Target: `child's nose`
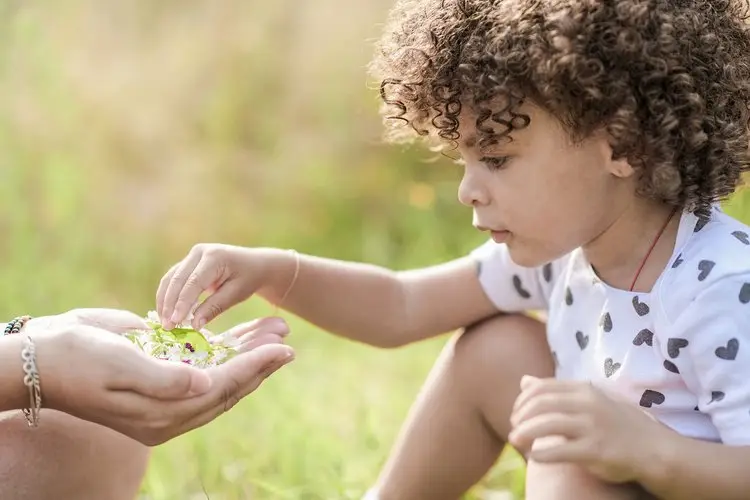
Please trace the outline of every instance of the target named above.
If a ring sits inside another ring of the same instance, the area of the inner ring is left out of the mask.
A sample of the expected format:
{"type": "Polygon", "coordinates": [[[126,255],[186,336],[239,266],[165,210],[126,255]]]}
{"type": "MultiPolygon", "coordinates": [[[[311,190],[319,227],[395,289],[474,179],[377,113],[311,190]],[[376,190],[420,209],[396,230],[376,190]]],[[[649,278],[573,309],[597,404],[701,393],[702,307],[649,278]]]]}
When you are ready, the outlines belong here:
{"type": "Polygon", "coordinates": [[[475,173],[472,172],[471,169],[467,168],[464,173],[464,175],[458,189],[458,198],[461,203],[466,206],[471,207],[478,205],[483,205],[487,204],[487,195],[475,173]]]}

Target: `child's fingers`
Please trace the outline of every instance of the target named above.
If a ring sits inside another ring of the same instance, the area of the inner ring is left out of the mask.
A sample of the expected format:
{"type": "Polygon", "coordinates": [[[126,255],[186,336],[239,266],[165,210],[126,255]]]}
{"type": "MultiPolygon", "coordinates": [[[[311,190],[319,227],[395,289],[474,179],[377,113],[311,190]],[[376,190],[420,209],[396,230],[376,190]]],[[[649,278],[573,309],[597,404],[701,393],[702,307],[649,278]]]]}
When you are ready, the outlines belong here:
{"type": "Polygon", "coordinates": [[[531,383],[525,385],[516,400],[513,407],[513,412],[517,412],[530,401],[543,394],[557,394],[564,397],[568,396],[584,389],[588,389],[590,385],[579,381],[571,380],[537,379],[531,383]]]}
{"type": "Polygon", "coordinates": [[[173,275],[181,264],[181,261],[171,267],[164,275],[161,279],[157,290],[156,299],[156,311],[161,321],[165,320],[163,308],[167,290],[171,281],[173,275]]]}
{"type": "Polygon", "coordinates": [[[531,450],[529,454],[529,459],[541,463],[590,463],[594,459],[595,451],[586,440],[564,440],[555,445],[531,450]]]}
{"type": "Polygon", "coordinates": [[[555,413],[574,414],[579,413],[586,408],[585,399],[578,394],[567,394],[563,395],[554,393],[550,394],[542,394],[522,405],[513,409],[511,416],[511,423],[514,427],[519,425],[526,420],[548,413],[555,413]]]}
{"type": "Polygon", "coordinates": [[[530,449],[536,439],[558,436],[573,440],[580,438],[586,432],[587,420],[565,414],[544,414],[522,422],[517,426],[513,428],[508,437],[508,442],[517,449],[525,450],[530,449]]]}

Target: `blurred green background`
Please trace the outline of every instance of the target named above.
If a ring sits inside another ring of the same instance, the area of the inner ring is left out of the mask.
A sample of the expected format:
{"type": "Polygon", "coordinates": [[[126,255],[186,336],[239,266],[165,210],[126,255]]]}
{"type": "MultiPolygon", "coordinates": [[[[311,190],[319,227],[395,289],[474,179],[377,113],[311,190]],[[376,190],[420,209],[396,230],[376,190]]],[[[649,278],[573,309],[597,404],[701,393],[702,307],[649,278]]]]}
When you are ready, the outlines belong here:
{"type": "MultiPolygon", "coordinates": [[[[277,246],[337,258],[362,260],[398,269],[428,265],[463,255],[484,239],[470,227],[470,212],[455,202],[459,170],[421,148],[402,149],[382,144],[377,92],[364,71],[391,0],[238,1],[61,0],[37,3],[0,2],[0,210],[2,315],[49,314],[83,306],[121,307],[144,314],[153,307],[155,290],[162,273],[195,243],[213,241],[250,246],[277,246]]],[[[141,493],[143,499],[357,499],[374,480],[407,410],[445,338],[393,351],[379,351],[338,339],[290,317],[298,360],[266,382],[260,391],[211,424],[157,449],[141,493]]],[[[520,494],[522,477],[515,454],[509,453],[469,498],[491,498],[487,491],[509,488],[520,494]]],[[[271,312],[269,306],[253,299],[211,325],[216,330],[271,312]]],[[[736,199],[735,214],[750,214],[748,200],[736,199]]]]}

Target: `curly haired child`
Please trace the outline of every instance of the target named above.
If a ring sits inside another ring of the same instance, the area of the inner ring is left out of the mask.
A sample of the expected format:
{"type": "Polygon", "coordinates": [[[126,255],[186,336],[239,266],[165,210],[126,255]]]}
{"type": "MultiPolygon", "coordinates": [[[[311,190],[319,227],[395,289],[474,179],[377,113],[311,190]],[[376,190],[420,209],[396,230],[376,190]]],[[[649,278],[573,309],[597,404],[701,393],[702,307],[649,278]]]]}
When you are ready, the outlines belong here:
{"type": "Polygon", "coordinates": [[[473,210],[475,227],[491,234],[491,240],[464,258],[435,267],[404,272],[269,249],[199,244],[164,276],[156,296],[161,317],[181,322],[204,289],[214,292],[195,310],[196,327],[255,293],[277,303],[286,293],[284,308],[333,333],[381,347],[399,346],[464,327],[445,349],[414,406],[371,497],[382,499],[456,499],[482,478],[508,442],[527,457],[527,499],[596,499],[652,497],[674,499],[746,499],[750,484],[750,228],[722,212],[718,203],[736,191],[749,164],[750,46],[746,1],[712,0],[400,0],[392,10],[371,69],[380,80],[388,134],[394,141],[418,139],[461,155],[464,172],[458,199],[473,210]],[[546,310],[545,324],[525,313],[546,310]]]}

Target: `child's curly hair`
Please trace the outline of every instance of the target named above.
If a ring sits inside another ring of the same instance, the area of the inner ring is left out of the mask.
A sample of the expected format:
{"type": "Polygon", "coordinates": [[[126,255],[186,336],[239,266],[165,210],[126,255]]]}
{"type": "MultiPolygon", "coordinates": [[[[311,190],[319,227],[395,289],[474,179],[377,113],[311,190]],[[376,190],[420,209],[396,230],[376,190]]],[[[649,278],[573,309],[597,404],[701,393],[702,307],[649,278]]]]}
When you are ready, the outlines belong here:
{"type": "Polygon", "coordinates": [[[476,113],[480,145],[489,145],[530,123],[529,117],[518,113],[518,107],[525,98],[556,116],[574,139],[580,139],[603,127],[609,133],[616,158],[626,157],[641,175],[639,194],[692,210],[703,209],[733,193],[750,163],[748,155],[748,123],[750,116],[750,31],[746,23],[748,8],[747,1],[723,0],[400,0],[392,11],[371,69],[379,80],[389,137],[394,140],[424,136],[455,145],[459,137],[459,115],[464,105],[476,113]]]}

